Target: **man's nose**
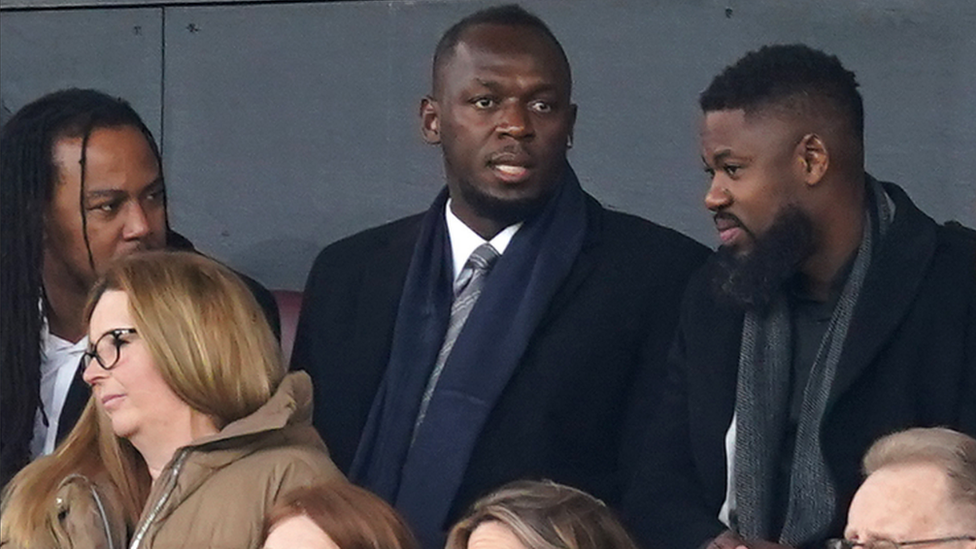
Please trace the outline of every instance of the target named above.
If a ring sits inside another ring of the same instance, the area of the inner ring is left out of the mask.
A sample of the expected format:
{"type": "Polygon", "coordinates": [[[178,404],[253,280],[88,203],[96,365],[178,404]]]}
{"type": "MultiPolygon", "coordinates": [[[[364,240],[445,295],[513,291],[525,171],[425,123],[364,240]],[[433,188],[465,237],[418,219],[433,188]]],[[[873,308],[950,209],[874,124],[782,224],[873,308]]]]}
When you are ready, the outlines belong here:
{"type": "Polygon", "coordinates": [[[716,211],[721,209],[730,205],[732,201],[731,195],[726,186],[721,182],[719,177],[713,176],[711,180],[711,184],[704,198],[706,208],[711,211],[716,211]]]}
{"type": "Polygon", "coordinates": [[[531,117],[527,110],[526,106],[517,102],[513,102],[503,106],[500,112],[501,116],[497,129],[500,134],[507,135],[520,139],[528,138],[534,135],[534,129],[532,123],[531,117]]]}
{"type": "Polygon", "coordinates": [[[142,205],[137,202],[133,202],[128,209],[123,230],[123,237],[127,240],[134,240],[143,238],[149,234],[151,229],[147,213],[142,205]]]}

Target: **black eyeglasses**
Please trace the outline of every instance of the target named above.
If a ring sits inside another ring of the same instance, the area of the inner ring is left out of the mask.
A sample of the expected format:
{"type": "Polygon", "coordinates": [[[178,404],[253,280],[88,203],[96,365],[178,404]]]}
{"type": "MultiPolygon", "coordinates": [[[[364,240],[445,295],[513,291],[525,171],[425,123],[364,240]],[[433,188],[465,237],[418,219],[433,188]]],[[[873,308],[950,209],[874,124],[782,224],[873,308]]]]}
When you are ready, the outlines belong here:
{"type": "Polygon", "coordinates": [[[94,358],[103,369],[109,370],[117,364],[120,356],[120,349],[123,344],[128,342],[122,337],[128,335],[137,334],[136,328],[117,328],[104,333],[99,339],[84,352],[82,363],[82,368],[87,368],[93,358],[94,358]]]}
{"type": "Polygon", "coordinates": [[[905,546],[935,544],[957,541],[976,541],[976,536],[968,535],[957,536],[929,539],[897,542],[884,539],[878,539],[861,542],[842,539],[831,539],[826,542],[825,549],[852,549],[856,548],[873,549],[900,549],[905,546]]]}

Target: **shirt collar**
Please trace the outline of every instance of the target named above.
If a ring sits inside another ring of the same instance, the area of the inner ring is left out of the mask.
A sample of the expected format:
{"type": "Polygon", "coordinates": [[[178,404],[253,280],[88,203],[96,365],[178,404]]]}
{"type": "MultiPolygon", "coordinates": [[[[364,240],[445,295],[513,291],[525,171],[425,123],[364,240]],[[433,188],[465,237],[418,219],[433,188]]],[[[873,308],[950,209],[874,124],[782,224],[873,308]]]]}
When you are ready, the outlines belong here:
{"type": "Polygon", "coordinates": [[[40,366],[42,374],[51,372],[58,368],[66,359],[63,357],[69,357],[67,361],[77,363],[81,355],[87,348],[89,341],[87,335],[77,342],[70,342],[51,333],[45,315],[42,319],[42,326],[40,332],[41,354],[41,361],[40,366]]]}
{"type": "Polygon", "coordinates": [[[484,239],[470,228],[451,211],[451,199],[448,200],[445,206],[445,216],[449,238],[451,245],[453,265],[453,275],[456,279],[470,255],[477,247],[487,242],[491,244],[500,255],[502,255],[513,237],[522,225],[522,222],[507,226],[489,241],[484,239]]]}

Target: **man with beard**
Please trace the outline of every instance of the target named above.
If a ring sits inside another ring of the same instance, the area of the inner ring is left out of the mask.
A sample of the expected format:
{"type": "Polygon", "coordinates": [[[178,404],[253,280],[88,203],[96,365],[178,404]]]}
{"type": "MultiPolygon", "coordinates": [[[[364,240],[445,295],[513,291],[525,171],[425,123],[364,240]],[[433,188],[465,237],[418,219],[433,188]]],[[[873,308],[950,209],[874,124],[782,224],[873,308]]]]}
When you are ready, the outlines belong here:
{"type": "Polygon", "coordinates": [[[325,248],[309,275],[294,349],[293,366],[308,369],[316,384],[315,421],[335,460],[351,478],[397,506],[427,549],[443,547],[445,530],[476,498],[515,478],[547,478],[584,489],[615,506],[636,465],[637,445],[657,397],[667,351],[673,336],[681,294],[692,272],[702,264],[708,251],[690,239],[636,217],[607,211],[582,190],[567,160],[577,108],[571,102],[571,70],[561,46],[542,21],[514,5],[478,11],[446,31],[434,55],[432,93],[420,102],[423,137],[442,148],[447,184],[427,212],[366,231],[325,248]]]}
{"type": "Polygon", "coordinates": [[[702,157],[711,182],[705,200],[719,232],[722,248],[688,286],[660,412],[645,447],[646,458],[624,505],[642,510],[657,503],[654,513],[628,516],[645,546],[686,549],[784,546],[813,547],[842,533],[844,513],[859,483],[859,458],[878,436],[913,426],[945,425],[973,433],[976,429],[976,246],[971,232],[957,225],[941,226],[916,208],[901,187],[876,181],[863,170],[863,106],[854,76],[834,56],[800,45],[762,47],[718,74],[699,99],[704,115],[701,135],[702,157]]]}

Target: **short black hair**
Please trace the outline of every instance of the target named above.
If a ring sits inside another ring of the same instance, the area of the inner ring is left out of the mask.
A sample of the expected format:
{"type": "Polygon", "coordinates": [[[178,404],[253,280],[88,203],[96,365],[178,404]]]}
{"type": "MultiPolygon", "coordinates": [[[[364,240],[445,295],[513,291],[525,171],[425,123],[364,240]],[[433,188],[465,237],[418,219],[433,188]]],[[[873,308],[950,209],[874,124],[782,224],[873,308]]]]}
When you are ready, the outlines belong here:
{"type": "Polygon", "coordinates": [[[565,67],[570,89],[572,85],[571,69],[568,58],[561,44],[546,24],[537,16],[529,12],[517,4],[506,4],[487,8],[476,12],[464,18],[449,28],[441,37],[435,49],[432,73],[432,84],[436,88],[438,80],[438,74],[443,65],[449,60],[458,44],[467,30],[477,25],[494,25],[527,27],[540,33],[549,39],[557,49],[565,67]]]}
{"type": "Polygon", "coordinates": [[[864,116],[862,99],[854,73],[846,69],[837,57],[802,44],[768,45],[749,53],[722,71],[699,96],[700,107],[705,112],[743,109],[748,115],[781,104],[821,114],[825,105],[847,120],[849,127],[859,141],[863,141],[864,116]]]}

